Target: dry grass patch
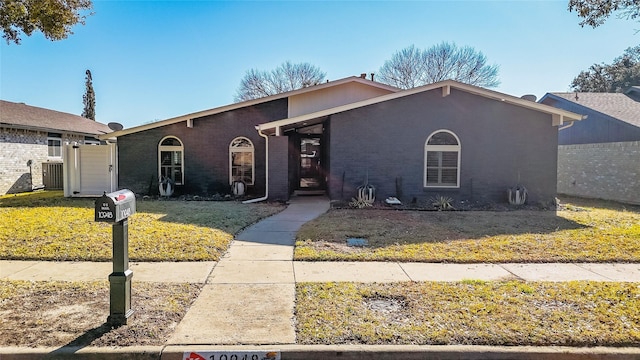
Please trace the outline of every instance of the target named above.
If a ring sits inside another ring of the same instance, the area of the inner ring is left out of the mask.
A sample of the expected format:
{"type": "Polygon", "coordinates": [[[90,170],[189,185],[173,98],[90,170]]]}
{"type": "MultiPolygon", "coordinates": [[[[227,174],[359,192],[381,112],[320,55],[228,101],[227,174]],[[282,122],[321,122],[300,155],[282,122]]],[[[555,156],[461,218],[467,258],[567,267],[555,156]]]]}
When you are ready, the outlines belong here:
{"type": "Polygon", "coordinates": [[[631,283],[576,282],[560,283],[490,282],[468,281],[457,283],[403,283],[381,284],[327,283],[302,283],[297,285],[297,298],[296,313],[298,342],[302,344],[429,344],[508,345],[640,346],[640,285],[631,283]]]}
{"type": "Polygon", "coordinates": [[[300,260],[443,262],[635,262],[640,261],[640,207],[628,206],[607,202],[571,199],[559,211],[536,211],[532,210],[440,212],[428,211],[399,211],[375,209],[334,209],[303,226],[297,236],[295,259],[300,260]],[[369,245],[365,247],[348,247],[345,240],[352,237],[368,239],[369,245]]]}
{"type": "MultiPolygon", "coordinates": [[[[284,206],[276,204],[244,204],[233,202],[137,200],[137,212],[129,219],[129,256],[132,261],[216,261],[227,248],[234,235],[245,227],[282,210],[284,206]]],[[[37,192],[16,196],[12,195],[0,197],[0,216],[3,220],[0,229],[0,258],[18,260],[63,260],[86,261],[110,261],[112,254],[111,224],[94,222],[94,199],[63,198],[61,192],[37,192]]]]}
{"type": "Polygon", "coordinates": [[[162,345],[166,343],[175,328],[199,293],[202,285],[192,284],[165,284],[136,282],[132,283],[132,308],[135,312],[128,325],[114,328],[105,323],[109,313],[109,283],[105,281],[101,282],[48,282],[0,281],[0,312],[2,319],[0,323],[0,346],[50,347],[75,346],[107,346],[162,345]]]}

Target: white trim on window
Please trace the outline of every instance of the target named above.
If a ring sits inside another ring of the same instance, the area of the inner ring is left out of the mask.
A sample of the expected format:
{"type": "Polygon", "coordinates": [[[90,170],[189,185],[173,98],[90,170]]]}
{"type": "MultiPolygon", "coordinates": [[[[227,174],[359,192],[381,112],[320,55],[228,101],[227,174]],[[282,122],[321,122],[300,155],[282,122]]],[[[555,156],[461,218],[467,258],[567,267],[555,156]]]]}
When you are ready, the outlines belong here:
{"type": "Polygon", "coordinates": [[[55,137],[49,136],[47,139],[47,147],[48,157],[58,159],[62,158],[62,138],[60,137],[55,137]]]}
{"type": "Polygon", "coordinates": [[[158,178],[167,177],[171,178],[175,183],[177,185],[184,185],[184,147],[182,141],[178,138],[174,136],[165,136],[158,144],[158,178]]]}
{"type": "Polygon", "coordinates": [[[457,135],[451,131],[444,129],[440,129],[430,134],[425,142],[424,155],[424,175],[423,186],[427,188],[460,188],[460,170],[461,148],[461,143],[457,135]],[[455,144],[428,144],[435,134],[446,133],[452,135],[455,140],[455,144]],[[447,181],[447,175],[450,180],[453,170],[455,170],[455,181],[447,181]],[[444,164],[449,161],[455,156],[455,166],[452,164],[444,164]]]}
{"type": "Polygon", "coordinates": [[[242,181],[247,185],[253,185],[255,180],[255,152],[253,143],[247,137],[237,137],[230,142],[229,149],[229,183],[232,184],[236,181],[242,181]],[[236,161],[234,165],[234,157],[236,161]]]}

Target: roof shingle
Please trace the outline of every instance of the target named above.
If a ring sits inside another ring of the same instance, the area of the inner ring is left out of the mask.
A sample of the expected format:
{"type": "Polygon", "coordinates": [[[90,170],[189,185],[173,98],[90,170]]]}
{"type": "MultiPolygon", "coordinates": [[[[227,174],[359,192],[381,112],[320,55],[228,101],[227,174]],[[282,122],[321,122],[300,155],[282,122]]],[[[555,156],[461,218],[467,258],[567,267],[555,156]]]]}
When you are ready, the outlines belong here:
{"type": "Polygon", "coordinates": [[[565,99],[582,106],[586,107],[636,126],[640,126],[640,102],[626,94],[620,93],[593,93],[581,92],[577,93],[550,93],[556,96],[565,99]]]}
{"type": "Polygon", "coordinates": [[[7,125],[10,127],[15,127],[46,131],[61,131],[89,135],[100,135],[108,133],[112,131],[107,125],[79,116],[71,114],[23,104],[0,100],[0,125],[7,125]]]}

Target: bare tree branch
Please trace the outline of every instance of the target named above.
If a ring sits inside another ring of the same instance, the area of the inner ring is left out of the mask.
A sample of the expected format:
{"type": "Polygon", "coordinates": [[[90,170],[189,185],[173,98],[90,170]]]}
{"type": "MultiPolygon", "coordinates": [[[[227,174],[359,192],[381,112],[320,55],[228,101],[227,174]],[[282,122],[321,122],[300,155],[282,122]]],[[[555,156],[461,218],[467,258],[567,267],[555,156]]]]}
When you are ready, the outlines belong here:
{"type": "Polygon", "coordinates": [[[247,72],[241,81],[235,97],[235,102],[245,101],[303,88],[321,83],[327,75],[318,68],[308,63],[304,63],[294,64],[288,61],[269,72],[252,69],[247,72]]]}
{"type": "Polygon", "coordinates": [[[381,82],[404,89],[412,88],[449,79],[484,87],[494,87],[499,85],[498,74],[499,67],[495,65],[488,65],[485,55],[468,46],[459,48],[454,44],[444,42],[423,51],[412,45],[395,53],[390,60],[386,61],[379,71],[379,78],[381,82]]]}

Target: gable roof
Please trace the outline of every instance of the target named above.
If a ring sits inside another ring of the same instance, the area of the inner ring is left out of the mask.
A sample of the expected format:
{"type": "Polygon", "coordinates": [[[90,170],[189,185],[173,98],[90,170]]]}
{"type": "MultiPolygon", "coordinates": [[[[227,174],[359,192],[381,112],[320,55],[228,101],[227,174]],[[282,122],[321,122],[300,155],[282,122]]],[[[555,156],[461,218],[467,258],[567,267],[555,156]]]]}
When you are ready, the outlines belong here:
{"type": "Polygon", "coordinates": [[[235,103],[172,118],[113,132],[107,136],[101,137],[102,139],[121,136],[177,123],[229,111],[260,104],[293,96],[333,87],[353,82],[393,92],[402,91],[398,88],[359,77],[353,76],[300,89],[251,100],[235,103]]]}
{"type": "Polygon", "coordinates": [[[636,92],[640,92],[640,87],[636,86],[624,93],[590,93],[586,92],[572,93],[548,93],[539,101],[543,101],[546,97],[562,101],[567,101],[582,107],[596,111],[603,114],[636,126],[640,127],[640,101],[631,97],[636,92]]]}
{"type": "Polygon", "coordinates": [[[452,88],[495,100],[538,111],[552,115],[552,125],[557,126],[561,125],[565,122],[570,121],[582,120],[582,115],[557,108],[494,91],[475,86],[462,83],[452,80],[443,81],[393,93],[337,107],[295,117],[261,124],[256,127],[259,130],[265,130],[307,121],[317,118],[374,104],[432,90],[441,88],[443,97],[448,96],[452,88]]]}
{"type": "Polygon", "coordinates": [[[27,105],[23,103],[17,103],[0,100],[0,126],[51,132],[65,132],[95,136],[111,132],[111,129],[106,125],[80,116],[48,109],[27,105]]]}

